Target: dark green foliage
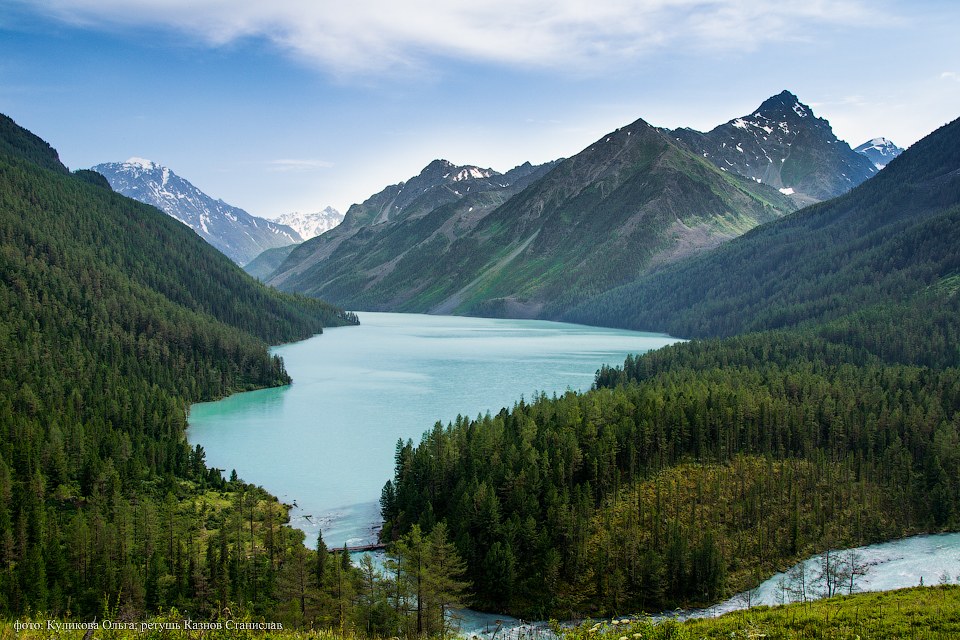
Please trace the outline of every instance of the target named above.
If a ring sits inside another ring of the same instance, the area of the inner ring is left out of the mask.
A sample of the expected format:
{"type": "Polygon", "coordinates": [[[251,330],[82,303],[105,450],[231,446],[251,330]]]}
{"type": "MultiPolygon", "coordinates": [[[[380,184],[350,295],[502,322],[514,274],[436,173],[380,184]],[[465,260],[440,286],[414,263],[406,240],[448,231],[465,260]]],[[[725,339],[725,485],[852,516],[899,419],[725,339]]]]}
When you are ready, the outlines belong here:
{"type": "Polygon", "coordinates": [[[91,170],[82,169],[72,172],[74,176],[89,183],[107,190],[112,191],[113,190],[109,183],[103,175],[91,170]]]}
{"type": "Polygon", "coordinates": [[[8,116],[0,114],[0,155],[21,158],[39,166],[57,173],[65,174],[69,171],[60,161],[57,152],[46,142],[25,129],[21,128],[8,116]]]}
{"type": "MultiPolygon", "coordinates": [[[[356,321],[351,315],[318,301],[287,296],[258,285],[188,229],[154,209],[121,197],[88,178],[51,166],[56,154],[43,142],[3,118],[0,133],[0,612],[10,615],[30,610],[87,616],[100,615],[105,602],[133,613],[181,603],[198,612],[254,592],[261,596],[258,607],[269,607],[277,559],[258,552],[238,565],[230,560],[245,544],[228,536],[222,524],[231,516],[229,507],[211,510],[211,492],[246,492],[258,504],[268,498],[238,481],[225,483],[218,470],[206,468],[202,448],[189,449],[184,438],[187,405],[242,390],[290,382],[280,359],[269,355],[266,344],[303,338],[320,331],[323,325],[356,321]]],[[[249,539],[265,540],[264,522],[272,532],[279,516],[257,507],[257,528],[251,506],[249,539]]]]}
{"type": "Polygon", "coordinates": [[[739,334],[725,339],[696,340],[627,359],[622,368],[601,368],[591,392],[522,402],[495,415],[435,426],[417,447],[398,448],[396,474],[384,496],[385,532],[396,537],[429,516],[448,525],[475,581],[477,603],[538,616],[659,609],[684,603],[707,603],[750,584],[803,554],[908,534],[960,527],[960,294],[958,290],[960,222],[960,120],[911,147],[877,177],[848,195],[763,227],[699,259],[692,259],[605,299],[612,314],[631,309],[624,322],[696,335],[739,334]]]}
{"type": "MultiPolygon", "coordinates": [[[[624,370],[601,370],[596,391],[516,404],[510,411],[431,430],[418,448],[401,450],[387,530],[397,535],[427,511],[446,523],[468,563],[480,606],[505,606],[514,611],[541,616],[661,608],[687,602],[707,603],[753,579],[748,570],[769,572],[800,553],[817,551],[828,538],[855,545],[916,531],[958,526],[960,456],[954,446],[960,432],[960,371],[883,363],[876,353],[800,332],[763,334],[704,343],[687,343],[628,360],[624,370]],[[767,481],[744,493],[722,488],[734,470],[713,474],[711,465],[728,465],[745,454],[787,463],[794,481],[776,481],[789,471],[760,467],[741,477],[748,485],[762,478],[767,481]],[[679,491],[679,485],[701,476],[704,488],[679,491]],[[695,466],[675,475],[669,470],[691,463],[707,465],[702,472],[695,466]],[[843,353],[859,354],[862,364],[844,362],[843,353]],[[634,504],[634,520],[624,519],[623,505],[634,504]],[[809,484],[796,503],[790,491],[809,484]]],[[[935,350],[936,341],[919,332],[909,337],[920,353],[935,350]]]]}

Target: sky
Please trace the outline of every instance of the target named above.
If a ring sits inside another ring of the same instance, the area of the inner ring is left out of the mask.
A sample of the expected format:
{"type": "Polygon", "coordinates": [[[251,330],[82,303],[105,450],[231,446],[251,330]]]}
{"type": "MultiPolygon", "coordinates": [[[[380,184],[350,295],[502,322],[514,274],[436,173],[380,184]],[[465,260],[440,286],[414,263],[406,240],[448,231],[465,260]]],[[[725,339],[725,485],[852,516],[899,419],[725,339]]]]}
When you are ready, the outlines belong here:
{"type": "Polygon", "coordinates": [[[343,211],[389,185],[409,179],[435,158],[505,171],[526,161],[538,163],[575,154],[608,132],[642,118],[654,125],[705,130],[754,110],[765,99],[787,88],[831,123],[837,136],[854,146],[881,135],[905,147],[960,115],[960,46],[956,42],[960,3],[952,0],[446,0],[5,0],[0,5],[0,111],[52,144],[71,170],[139,156],[164,164],[212,196],[264,217],[333,206],[343,211]]]}

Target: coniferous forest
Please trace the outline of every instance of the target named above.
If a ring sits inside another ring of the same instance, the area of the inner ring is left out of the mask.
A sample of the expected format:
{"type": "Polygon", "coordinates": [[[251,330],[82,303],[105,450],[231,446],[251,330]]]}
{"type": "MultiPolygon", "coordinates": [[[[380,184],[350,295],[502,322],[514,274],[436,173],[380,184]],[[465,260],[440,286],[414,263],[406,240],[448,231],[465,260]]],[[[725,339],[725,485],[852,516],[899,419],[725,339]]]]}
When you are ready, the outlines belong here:
{"type": "Polygon", "coordinates": [[[280,359],[268,355],[267,344],[304,338],[331,326],[357,322],[355,316],[315,300],[279,294],[258,284],[183,225],[154,209],[114,194],[95,173],[69,174],[48,144],[0,116],[0,530],[0,609],[4,615],[38,612],[89,619],[110,612],[135,615],[175,605],[198,614],[232,602],[249,603],[259,611],[275,605],[285,579],[283,554],[302,551],[301,534],[283,526],[286,510],[261,490],[206,467],[202,448],[190,449],[184,436],[188,404],[240,391],[290,382],[280,359]]]}
{"type": "Polygon", "coordinates": [[[444,522],[467,563],[478,605],[540,618],[623,613],[711,602],[756,583],[803,556],[830,548],[853,546],[920,532],[952,530],[960,526],[960,299],[958,292],[960,120],[917,143],[874,179],[842,197],[764,226],[708,254],[666,268],[637,285],[580,308],[578,319],[617,318],[620,325],[677,331],[686,336],[736,335],[673,345],[598,371],[592,391],[522,401],[496,414],[435,425],[417,445],[397,443],[395,478],[386,484],[381,501],[387,538],[444,522]]]}

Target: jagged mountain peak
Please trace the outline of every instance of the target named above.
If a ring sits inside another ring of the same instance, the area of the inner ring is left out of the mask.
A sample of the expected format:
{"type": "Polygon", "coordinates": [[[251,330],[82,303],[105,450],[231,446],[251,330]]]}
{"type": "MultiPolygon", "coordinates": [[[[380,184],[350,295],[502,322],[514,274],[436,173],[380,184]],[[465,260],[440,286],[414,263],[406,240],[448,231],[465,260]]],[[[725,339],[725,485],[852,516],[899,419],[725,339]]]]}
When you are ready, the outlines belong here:
{"type": "Polygon", "coordinates": [[[867,158],[855,152],[844,142],[836,137],[828,121],[819,117],[791,91],[785,91],[764,100],[758,108],[748,115],[733,119],[705,133],[689,129],[679,129],[669,132],[695,153],[712,162],[720,168],[772,186],[793,197],[798,204],[805,204],[837,196],[856,186],[876,173],[877,169],[867,158]]]}
{"type": "Polygon", "coordinates": [[[420,173],[417,177],[425,179],[431,179],[439,181],[460,181],[472,179],[480,179],[489,178],[500,174],[496,171],[488,168],[484,169],[474,165],[456,165],[448,160],[444,159],[436,159],[429,163],[420,173]]]}
{"type": "Polygon", "coordinates": [[[807,105],[802,103],[796,95],[788,90],[785,90],[780,93],[765,100],[761,104],[751,115],[762,115],[768,117],[784,116],[804,118],[813,114],[812,109],[807,105]]]}
{"type": "Polygon", "coordinates": [[[388,186],[362,203],[352,205],[346,213],[344,224],[349,228],[373,224],[379,224],[402,217],[424,213],[434,209],[441,204],[458,200],[470,193],[506,187],[517,177],[523,176],[524,172],[510,172],[502,174],[492,169],[471,165],[458,165],[446,159],[435,159],[425,166],[419,174],[403,182],[388,186]]]}

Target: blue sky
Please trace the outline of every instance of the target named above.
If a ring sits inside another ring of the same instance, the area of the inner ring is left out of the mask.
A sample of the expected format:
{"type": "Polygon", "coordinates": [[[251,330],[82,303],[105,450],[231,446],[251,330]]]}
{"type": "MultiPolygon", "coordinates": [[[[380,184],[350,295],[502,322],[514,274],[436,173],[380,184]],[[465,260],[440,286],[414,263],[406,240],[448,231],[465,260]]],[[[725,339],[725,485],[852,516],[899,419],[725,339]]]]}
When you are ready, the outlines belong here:
{"type": "Polygon", "coordinates": [[[960,47],[956,43],[960,4],[954,1],[905,2],[845,0],[591,0],[352,0],[348,3],[306,0],[6,0],[0,6],[0,110],[53,144],[71,169],[138,156],[163,163],[211,195],[261,216],[346,206],[415,174],[435,157],[504,171],[527,160],[537,163],[576,153],[607,132],[640,118],[659,126],[689,126],[703,130],[754,110],[766,97],[788,88],[830,121],[839,137],[854,145],[881,134],[905,147],[960,114],[960,47]]]}

